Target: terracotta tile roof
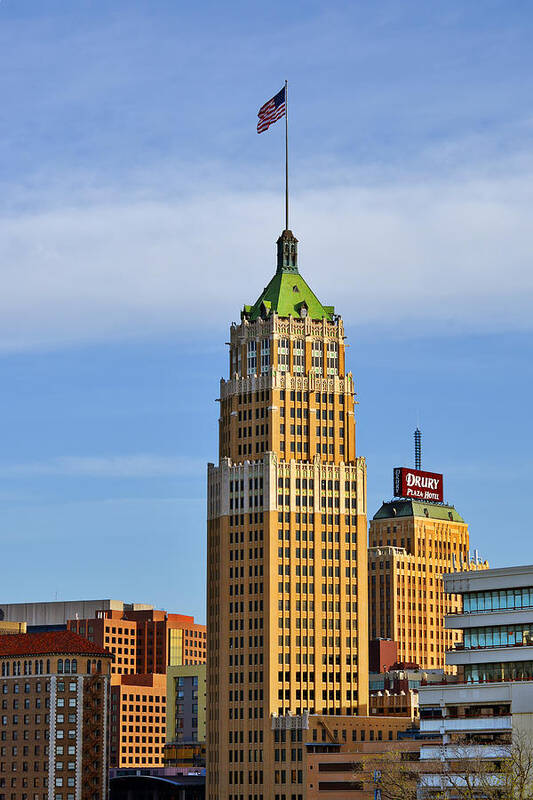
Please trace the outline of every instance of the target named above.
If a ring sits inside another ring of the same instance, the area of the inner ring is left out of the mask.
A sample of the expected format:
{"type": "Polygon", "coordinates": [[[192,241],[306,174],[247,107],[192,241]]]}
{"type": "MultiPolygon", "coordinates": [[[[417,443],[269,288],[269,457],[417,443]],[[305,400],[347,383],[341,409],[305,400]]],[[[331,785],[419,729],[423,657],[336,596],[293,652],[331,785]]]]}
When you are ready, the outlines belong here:
{"type": "Polygon", "coordinates": [[[14,634],[0,635],[0,657],[65,654],[111,656],[109,652],[72,631],[63,630],[38,633],[14,634]]]}

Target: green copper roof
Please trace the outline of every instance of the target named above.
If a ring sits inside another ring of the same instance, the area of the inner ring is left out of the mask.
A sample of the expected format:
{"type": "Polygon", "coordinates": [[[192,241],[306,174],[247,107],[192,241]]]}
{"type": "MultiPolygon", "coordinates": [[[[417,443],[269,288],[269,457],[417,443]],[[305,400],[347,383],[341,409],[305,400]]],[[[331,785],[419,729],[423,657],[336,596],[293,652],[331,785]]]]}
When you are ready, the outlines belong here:
{"type": "Polygon", "coordinates": [[[251,322],[261,316],[268,316],[270,312],[275,312],[282,317],[295,317],[299,318],[306,315],[313,319],[320,319],[325,318],[329,320],[333,319],[333,308],[323,306],[307,284],[301,275],[293,273],[276,273],[255,304],[251,308],[244,306],[245,314],[251,322]]]}
{"type": "Polygon", "coordinates": [[[274,312],[282,317],[293,317],[300,318],[308,316],[312,319],[323,319],[332,320],[334,316],[334,306],[323,306],[298,271],[297,256],[297,241],[291,231],[285,230],[279,238],[277,244],[277,271],[256,302],[252,306],[245,305],[241,316],[253,322],[259,317],[267,317],[274,312]]]}
{"type": "Polygon", "coordinates": [[[373,519],[394,519],[400,517],[417,517],[464,523],[464,519],[459,514],[453,506],[436,504],[408,499],[400,499],[389,502],[385,502],[374,516],[373,519]]]}

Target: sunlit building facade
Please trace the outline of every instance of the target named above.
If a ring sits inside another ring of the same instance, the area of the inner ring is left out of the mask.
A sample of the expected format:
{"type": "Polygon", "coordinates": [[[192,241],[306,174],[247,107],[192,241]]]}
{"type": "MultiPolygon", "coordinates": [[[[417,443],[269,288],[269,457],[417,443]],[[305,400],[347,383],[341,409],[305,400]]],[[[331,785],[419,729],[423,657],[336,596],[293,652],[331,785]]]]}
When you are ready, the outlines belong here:
{"type": "Polygon", "coordinates": [[[280,764],[279,734],[309,736],[309,717],[352,717],[368,713],[368,662],[366,507],[366,468],[364,459],[356,456],[353,377],[346,369],[344,324],[332,306],[322,305],[298,271],[297,239],[286,229],[277,242],[277,271],[254,305],[244,307],[240,322],[230,325],[229,377],[220,384],[219,463],[208,466],[208,662],[207,695],[208,800],[263,800],[291,798],[299,800],[305,796],[305,758],[302,747],[282,748],[287,763],[280,764]]]}
{"type": "Polygon", "coordinates": [[[370,522],[368,561],[369,573],[369,626],[371,639],[390,638],[397,643],[397,660],[402,663],[415,664],[424,669],[444,669],[455,671],[451,665],[446,665],[445,653],[460,637],[460,633],[446,628],[444,624],[445,615],[461,611],[461,596],[444,592],[443,576],[458,569],[479,570],[488,568],[488,563],[470,554],[468,525],[452,505],[398,498],[383,504],[370,522]]]}

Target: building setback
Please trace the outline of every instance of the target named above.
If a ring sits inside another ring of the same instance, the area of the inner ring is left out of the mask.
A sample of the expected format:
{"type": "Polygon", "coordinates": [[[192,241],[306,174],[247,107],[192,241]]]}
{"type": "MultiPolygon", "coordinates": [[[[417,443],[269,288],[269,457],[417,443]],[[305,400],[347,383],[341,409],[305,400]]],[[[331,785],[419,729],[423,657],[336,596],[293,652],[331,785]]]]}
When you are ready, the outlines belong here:
{"type": "Polygon", "coordinates": [[[108,778],[108,710],[111,655],[102,648],[69,631],[0,635],[0,695],[2,707],[0,733],[0,800],[20,800],[100,800],[107,796],[108,778]]]}
{"type": "Polygon", "coordinates": [[[398,662],[415,664],[424,669],[442,669],[446,667],[445,652],[461,638],[458,632],[444,629],[444,615],[460,611],[460,597],[443,591],[442,576],[459,568],[475,570],[486,569],[488,564],[470,556],[468,526],[453,506],[408,499],[396,499],[383,504],[370,523],[368,560],[369,582],[369,626],[371,639],[390,638],[398,643],[398,662]]]}
{"type": "Polygon", "coordinates": [[[277,241],[277,272],[253,306],[245,306],[239,323],[230,328],[229,377],[220,384],[219,465],[208,466],[208,799],[217,800],[292,798],[299,800],[305,795],[303,747],[286,747],[286,764],[275,763],[280,749],[274,738],[287,730],[276,722],[293,719],[291,730],[303,738],[308,714],[330,718],[368,714],[366,471],[365,460],[356,456],[353,376],[345,369],[345,340],[343,322],[331,306],[323,306],[298,272],[297,239],[286,229],[277,241]]]}

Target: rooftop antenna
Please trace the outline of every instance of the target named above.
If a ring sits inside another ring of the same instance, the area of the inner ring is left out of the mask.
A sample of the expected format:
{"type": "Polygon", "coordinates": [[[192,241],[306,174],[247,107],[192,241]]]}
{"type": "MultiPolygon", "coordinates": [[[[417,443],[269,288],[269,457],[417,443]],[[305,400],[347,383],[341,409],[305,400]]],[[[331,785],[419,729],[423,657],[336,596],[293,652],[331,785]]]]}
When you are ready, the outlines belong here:
{"type": "Polygon", "coordinates": [[[421,470],[421,430],[417,427],[414,432],[415,452],[415,470],[421,470]]]}

